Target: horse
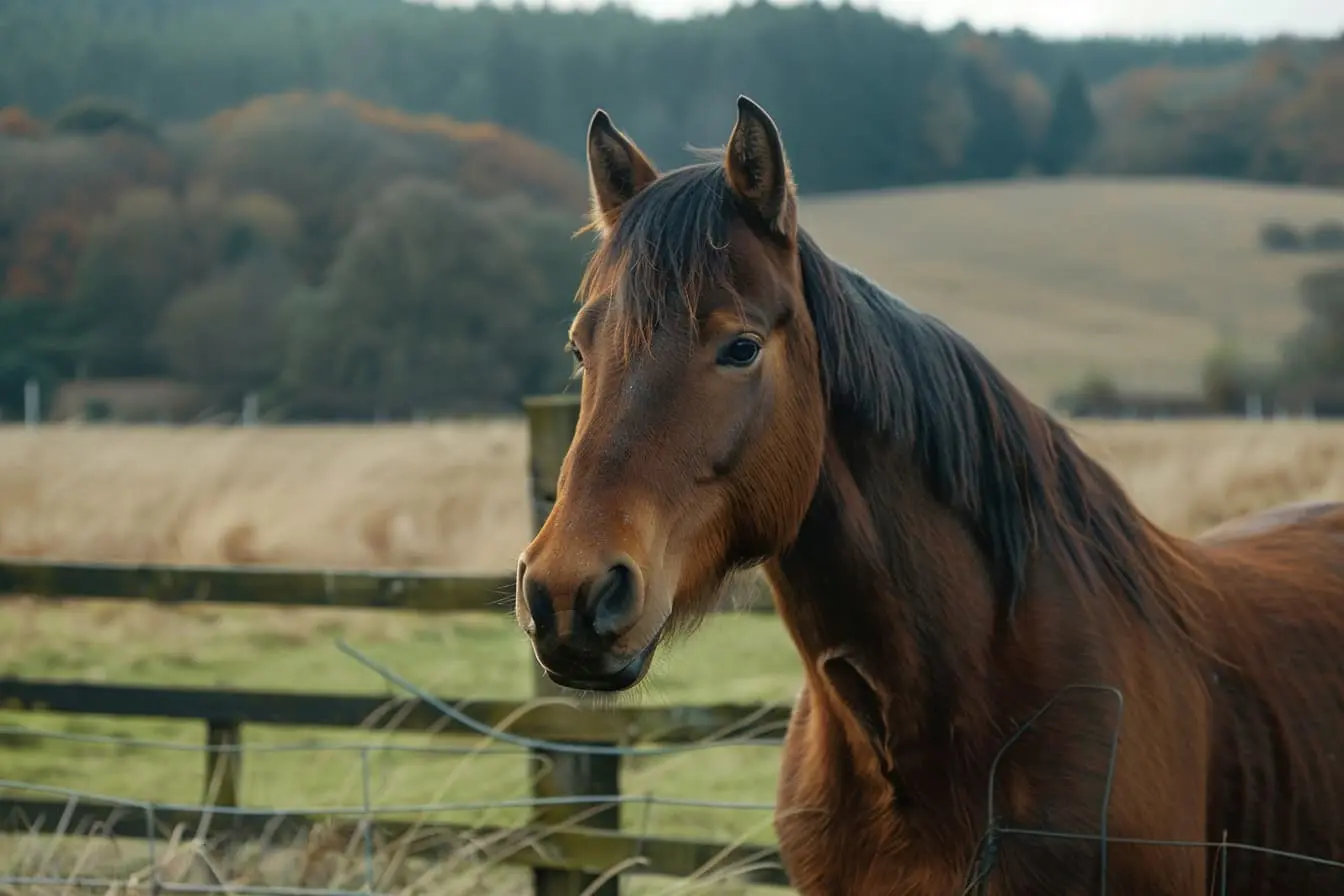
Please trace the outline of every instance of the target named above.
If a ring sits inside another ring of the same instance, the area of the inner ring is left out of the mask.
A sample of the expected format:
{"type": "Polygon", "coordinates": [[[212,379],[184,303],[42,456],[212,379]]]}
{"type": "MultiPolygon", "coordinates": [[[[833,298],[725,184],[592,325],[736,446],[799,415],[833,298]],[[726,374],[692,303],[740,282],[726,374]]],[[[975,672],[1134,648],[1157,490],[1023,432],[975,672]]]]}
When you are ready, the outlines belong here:
{"type": "Polygon", "coordinates": [[[580,390],[578,425],[558,478],[556,503],[517,564],[515,615],[547,677],[566,689],[618,693],[640,684],[659,645],[703,622],[733,572],[761,568],[805,671],[785,737],[774,820],[782,865],[804,896],[921,896],[925,894],[1205,896],[1215,884],[1234,894],[1344,892],[1344,596],[1344,505],[1295,507],[1223,526],[1211,538],[1183,538],[1158,528],[1132,504],[1115,478],[1078,446],[1065,424],[1028,399],[962,335],[826,254],[799,223],[797,192],[778,126],[760,105],[742,96],[726,147],[683,167],[661,172],[601,108],[586,133],[594,247],[579,284],[568,344],[580,390]]]}

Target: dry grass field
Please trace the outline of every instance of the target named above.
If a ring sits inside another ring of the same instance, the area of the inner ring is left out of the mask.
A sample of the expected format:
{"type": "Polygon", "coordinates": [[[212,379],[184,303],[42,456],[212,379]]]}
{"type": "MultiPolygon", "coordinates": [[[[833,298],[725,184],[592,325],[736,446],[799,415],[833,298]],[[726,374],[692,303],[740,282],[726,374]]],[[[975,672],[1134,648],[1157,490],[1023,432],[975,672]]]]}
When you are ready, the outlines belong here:
{"type": "Polygon", "coordinates": [[[1328,263],[1328,258],[1265,254],[1258,246],[1259,227],[1267,220],[1280,217],[1299,224],[1344,218],[1344,191],[1178,179],[1071,179],[1064,181],[1028,181],[976,186],[939,186],[812,198],[803,203],[801,219],[828,252],[860,269],[919,308],[930,311],[962,331],[1031,396],[1040,402],[1095,369],[1134,389],[1195,389],[1201,363],[1223,330],[1236,336],[1253,355],[1270,355],[1301,319],[1294,288],[1302,272],[1328,263]]]}
{"type": "MultiPolygon", "coordinates": [[[[288,564],[344,568],[433,568],[463,572],[508,572],[529,536],[525,424],[520,418],[426,425],[369,427],[193,428],[53,426],[34,431],[0,426],[0,555],[115,561],[288,564]]],[[[1073,426],[1085,446],[1119,475],[1139,505],[1155,522],[1176,532],[1192,533],[1230,515],[1278,501],[1323,495],[1344,496],[1344,427],[1298,421],[1254,424],[1213,422],[1081,422],[1073,426]]]]}

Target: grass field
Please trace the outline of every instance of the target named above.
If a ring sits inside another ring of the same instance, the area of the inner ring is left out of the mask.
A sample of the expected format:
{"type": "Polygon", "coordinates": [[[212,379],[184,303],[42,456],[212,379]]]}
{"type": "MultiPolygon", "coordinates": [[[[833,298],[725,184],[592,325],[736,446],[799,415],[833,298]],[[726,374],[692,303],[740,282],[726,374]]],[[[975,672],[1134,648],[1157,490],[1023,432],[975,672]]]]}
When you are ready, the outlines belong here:
{"type": "Polygon", "coordinates": [[[930,311],[962,331],[1031,396],[1040,402],[1094,370],[1111,375],[1127,387],[1153,389],[1196,388],[1201,362],[1224,331],[1235,335],[1253,356],[1273,355],[1281,337],[1301,321],[1295,290],[1301,272],[1333,262],[1327,257],[1272,255],[1259,250],[1258,231],[1264,221],[1280,217],[1301,225],[1344,216],[1344,191],[1178,179],[1071,179],[1057,182],[1028,181],[969,187],[958,185],[811,198],[803,202],[801,220],[829,253],[854,265],[919,308],[930,311]]]}
{"type": "MultiPolygon", "coordinates": [[[[505,571],[528,537],[524,426],[506,420],[413,427],[244,429],[65,428],[0,430],[0,554],[63,558],[505,571]]],[[[527,698],[533,660],[509,618],[485,613],[443,618],[394,613],[87,605],[49,607],[15,599],[0,616],[0,672],[32,677],[381,693],[383,683],[333,649],[340,636],[422,685],[445,695],[527,698]]],[[[1240,512],[1282,501],[1344,494],[1344,426],[1286,423],[1085,424],[1077,427],[1085,445],[1120,475],[1141,508],[1163,526],[1189,534],[1240,512]]],[[[793,650],[774,619],[729,615],[712,621],[693,639],[661,654],[651,681],[630,702],[789,701],[801,680],[793,650]],[[734,675],[722,672],[729,655],[734,675]]],[[[7,778],[161,801],[194,802],[199,798],[201,759],[196,753],[134,750],[20,738],[3,750],[7,778]]],[[[627,763],[622,788],[627,793],[756,802],[772,800],[777,756],[772,748],[723,749],[627,763]]],[[[519,797],[527,788],[523,762],[515,757],[438,758],[379,755],[374,760],[375,805],[519,797]]],[[[243,801],[255,807],[358,805],[361,781],[355,756],[301,754],[249,755],[244,768],[243,801]]],[[[771,841],[768,813],[660,807],[625,813],[628,828],[670,835],[771,841]]],[[[107,734],[199,744],[199,725],[7,714],[0,722],[78,734],[107,734]]],[[[250,745],[308,740],[425,743],[427,738],[355,732],[347,735],[254,727],[245,734],[250,745]]],[[[454,815],[480,823],[517,823],[522,809],[454,815]]]]}

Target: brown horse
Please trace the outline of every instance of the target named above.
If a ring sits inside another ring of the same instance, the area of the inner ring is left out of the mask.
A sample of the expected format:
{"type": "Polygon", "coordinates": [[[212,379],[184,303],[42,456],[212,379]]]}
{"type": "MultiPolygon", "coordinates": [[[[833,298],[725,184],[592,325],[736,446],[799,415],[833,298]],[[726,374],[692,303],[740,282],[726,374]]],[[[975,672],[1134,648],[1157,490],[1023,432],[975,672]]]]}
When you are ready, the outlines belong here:
{"type": "Polygon", "coordinates": [[[568,688],[615,691],[638,684],[663,636],[703,619],[731,570],[763,563],[780,615],[805,663],[806,681],[787,736],[775,818],[782,857],[799,892],[832,896],[954,894],[972,884],[988,894],[1181,894],[1253,894],[1344,893],[1341,867],[1205,843],[1250,844],[1344,861],[1344,509],[1309,507],[1235,525],[1206,541],[1177,538],[1152,526],[1056,420],[1030,402],[960,335],[827,256],[798,225],[795,191],[778,129],[762,109],[744,97],[724,157],[661,174],[601,110],[587,133],[594,226],[602,238],[582,281],[570,346],[582,370],[581,414],[548,520],[519,560],[516,615],[549,677],[568,688]]]}

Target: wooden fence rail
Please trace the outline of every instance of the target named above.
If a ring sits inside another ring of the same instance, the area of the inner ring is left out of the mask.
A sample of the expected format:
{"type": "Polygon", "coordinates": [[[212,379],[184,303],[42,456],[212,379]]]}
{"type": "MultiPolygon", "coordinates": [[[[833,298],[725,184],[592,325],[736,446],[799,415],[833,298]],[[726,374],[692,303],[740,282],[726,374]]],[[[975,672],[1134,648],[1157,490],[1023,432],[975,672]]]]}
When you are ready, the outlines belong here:
{"type": "MultiPolygon", "coordinates": [[[[232,604],[403,610],[424,612],[507,611],[513,576],[453,576],[422,572],[351,572],[280,568],[64,563],[0,558],[0,595],[24,595],[44,599],[119,599],[178,604],[232,604]]],[[[377,718],[395,718],[395,730],[458,734],[477,733],[424,703],[377,696],[137,686],[0,677],[0,709],[204,721],[207,747],[241,746],[243,724],[361,728],[377,718]]],[[[621,835],[619,805],[594,812],[590,806],[550,803],[537,806],[527,827],[494,833],[521,844],[501,860],[532,867],[535,896],[619,896],[619,878],[597,885],[601,872],[635,857],[644,862],[630,871],[687,877],[712,860],[717,867],[752,862],[742,881],[787,886],[773,849],[621,835]]],[[[533,706],[510,701],[442,698],[475,721],[494,728],[509,718],[508,732],[536,740],[574,744],[688,743],[725,735],[768,743],[779,738],[788,719],[788,707],[732,705],[596,710],[546,703],[533,706]]],[[[126,836],[162,836],[178,822],[197,824],[213,805],[210,829],[248,833],[308,830],[318,819],[239,809],[241,750],[207,750],[207,804],[199,811],[155,812],[156,833],[134,806],[17,797],[0,799],[0,830],[78,829],[74,822],[97,823],[102,830],[126,836]]],[[[571,397],[543,397],[527,402],[534,523],[539,526],[554,502],[555,483],[577,419],[577,401],[571,397]]],[[[610,751],[584,753],[532,750],[535,798],[618,795],[621,757],[610,751]]],[[[463,826],[414,824],[418,842],[433,840],[449,851],[469,832],[463,826]]],[[[379,821],[379,836],[397,837],[412,822],[379,821]]],[[[538,674],[534,689],[537,696],[553,696],[557,690],[538,674]]],[[[757,596],[742,609],[773,613],[771,603],[757,596]]]]}
{"type": "MultiPolygon", "coordinates": [[[[372,696],[112,685],[96,683],[47,681],[0,677],[0,710],[202,721],[207,725],[207,744],[241,746],[243,724],[430,732],[445,735],[472,735],[475,731],[418,701],[372,696]],[[369,719],[396,719],[387,729],[371,725],[369,719]]],[[[535,873],[563,880],[566,875],[587,879],[620,862],[640,856],[646,873],[688,877],[712,859],[719,867],[751,863],[777,864],[775,850],[757,846],[734,846],[675,838],[638,837],[597,829],[589,820],[561,831],[542,823],[513,830],[391,819],[377,821],[377,837],[394,839],[414,830],[417,841],[433,844],[425,856],[447,855],[471,838],[501,838],[500,861],[532,867],[535,873]]],[[[529,706],[527,702],[440,698],[476,721],[494,728],[512,717],[507,729],[513,735],[572,744],[694,743],[732,731],[734,739],[771,743],[780,736],[788,718],[788,707],[725,704],[684,707],[631,708],[597,711],[556,704],[529,706]]],[[[230,810],[211,815],[207,827],[216,835],[250,836],[265,830],[271,839],[305,833],[319,822],[331,829],[331,819],[263,811],[237,811],[241,798],[241,753],[217,750],[207,754],[201,810],[156,808],[153,820],[157,835],[165,839],[179,822],[198,829],[212,808],[230,810]]],[[[149,837],[147,813],[131,805],[94,800],[68,801],[7,794],[0,798],[0,831],[78,830],[95,826],[111,835],[149,837]]],[[[763,884],[788,885],[778,867],[760,867],[741,878],[763,884]]],[[[592,790],[602,796],[618,794],[618,782],[593,782],[592,790]]],[[[353,831],[358,819],[335,823],[335,829],[353,831]]],[[[591,806],[564,806],[569,813],[590,811],[591,806]]]]}
{"type": "MultiPolygon", "coordinates": [[[[136,686],[0,677],[0,710],[218,722],[231,725],[256,724],[298,727],[322,727],[477,736],[475,731],[420,701],[379,696],[136,686]],[[378,727],[377,719],[396,719],[390,728],[378,727]]],[[[520,737],[573,744],[688,744],[724,736],[726,730],[742,740],[774,743],[782,736],[790,711],[785,705],[722,704],[595,710],[550,703],[531,706],[527,701],[439,698],[479,723],[493,728],[508,721],[507,731],[520,737]]]]}
{"type": "MultiPolygon", "coordinates": [[[[513,575],[461,575],[418,572],[317,570],[259,566],[244,567],[57,562],[0,557],[0,593],[54,600],[85,599],[146,601],[168,605],[213,604],[413,611],[429,613],[494,612],[512,614],[513,575]]],[[[774,608],[768,599],[753,599],[738,606],[721,606],[718,611],[774,614],[774,608]]]]}

